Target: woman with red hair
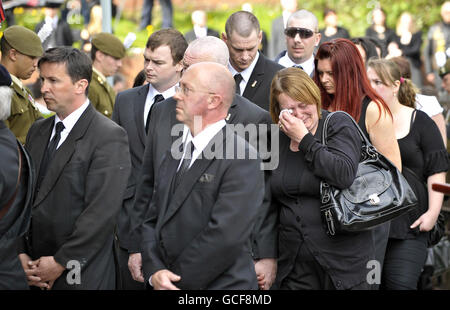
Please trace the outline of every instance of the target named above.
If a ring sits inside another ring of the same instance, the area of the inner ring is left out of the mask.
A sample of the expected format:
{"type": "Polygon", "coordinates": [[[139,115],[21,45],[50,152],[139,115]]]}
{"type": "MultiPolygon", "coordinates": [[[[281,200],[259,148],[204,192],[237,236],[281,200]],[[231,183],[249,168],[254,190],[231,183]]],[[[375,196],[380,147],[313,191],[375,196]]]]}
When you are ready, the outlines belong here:
{"type": "MultiPolygon", "coordinates": [[[[323,43],[319,48],[315,57],[315,68],[314,79],[320,90],[322,101],[322,107],[330,111],[344,111],[348,113],[358,122],[359,126],[379,152],[392,161],[395,166],[401,170],[402,165],[399,147],[396,139],[392,115],[384,100],[373,89],[367,76],[363,60],[355,44],[346,39],[335,39],[335,40],[323,43]]],[[[377,261],[382,265],[387,243],[389,231],[389,222],[374,228],[373,233],[377,261]]]]}

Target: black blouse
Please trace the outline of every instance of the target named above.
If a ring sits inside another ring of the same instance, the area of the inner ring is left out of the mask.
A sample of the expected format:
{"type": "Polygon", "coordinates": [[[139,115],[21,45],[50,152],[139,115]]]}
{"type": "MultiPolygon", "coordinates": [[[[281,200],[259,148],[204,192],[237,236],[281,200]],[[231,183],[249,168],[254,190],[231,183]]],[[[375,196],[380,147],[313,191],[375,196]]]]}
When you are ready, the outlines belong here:
{"type": "Polygon", "coordinates": [[[410,131],[405,137],[397,140],[399,145],[403,167],[406,167],[414,172],[413,174],[403,168],[403,174],[406,178],[418,197],[420,203],[419,207],[396,219],[391,222],[391,227],[390,238],[406,239],[416,238],[419,232],[418,228],[411,230],[409,227],[417,218],[428,210],[428,194],[425,187],[428,177],[434,174],[447,171],[449,164],[448,154],[437,126],[431,118],[425,113],[416,109],[412,116],[410,131]],[[418,176],[421,181],[416,181],[418,176]]]}
{"type": "Polygon", "coordinates": [[[331,278],[337,289],[347,289],[366,281],[367,269],[367,264],[374,256],[372,236],[370,231],[346,235],[328,236],[322,222],[320,211],[320,180],[325,180],[330,184],[339,188],[346,188],[351,185],[355,177],[360,158],[361,140],[359,134],[350,119],[342,114],[334,115],[330,120],[328,127],[328,136],[327,147],[321,143],[321,136],[324,120],[328,112],[323,110],[317,131],[314,136],[309,133],[304,137],[299,145],[299,152],[293,152],[289,149],[290,139],[280,130],[280,162],[278,168],[272,172],[271,183],[273,202],[278,205],[280,218],[279,247],[279,275],[283,278],[288,274],[294,265],[297,251],[304,241],[317,261],[331,278]]]}

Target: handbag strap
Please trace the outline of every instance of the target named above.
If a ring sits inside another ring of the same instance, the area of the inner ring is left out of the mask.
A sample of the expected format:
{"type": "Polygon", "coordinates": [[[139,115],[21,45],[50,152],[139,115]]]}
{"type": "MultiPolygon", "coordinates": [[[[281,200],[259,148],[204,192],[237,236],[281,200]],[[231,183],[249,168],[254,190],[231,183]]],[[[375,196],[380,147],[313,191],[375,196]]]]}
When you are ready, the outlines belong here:
{"type": "Polygon", "coordinates": [[[17,182],[15,191],[13,195],[3,208],[0,211],[0,221],[4,216],[9,210],[15,200],[19,187],[22,171],[22,156],[19,147],[19,145],[17,145],[17,147],[19,158],[19,169],[17,182]]]}
{"type": "Polygon", "coordinates": [[[327,138],[328,124],[332,116],[336,114],[337,113],[345,114],[352,122],[357,129],[361,139],[363,147],[362,148],[362,160],[363,160],[370,157],[371,158],[376,159],[378,156],[378,152],[368,139],[354,119],[347,112],[341,111],[336,111],[328,114],[324,122],[322,134],[322,144],[327,145],[327,138]]]}

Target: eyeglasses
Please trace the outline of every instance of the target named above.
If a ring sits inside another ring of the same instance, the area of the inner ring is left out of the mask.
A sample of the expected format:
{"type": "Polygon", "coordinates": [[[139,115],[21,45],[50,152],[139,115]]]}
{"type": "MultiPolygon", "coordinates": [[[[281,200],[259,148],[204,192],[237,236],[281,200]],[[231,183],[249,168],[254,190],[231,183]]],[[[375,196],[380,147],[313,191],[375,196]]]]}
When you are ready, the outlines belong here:
{"type": "Polygon", "coordinates": [[[292,38],[295,38],[296,35],[299,34],[301,39],[305,39],[309,38],[313,36],[315,32],[311,30],[306,28],[294,27],[289,27],[284,30],[284,34],[292,38]]]}
{"type": "Polygon", "coordinates": [[[197,92],[211,94],[211,95],[215,94],[215,93],[207,91],[195,90],[189,88],[184,85],[179,84],[182,86],[175,86],[175,92],[177,93],[181,93],[186,96],[190,95],[189,94],[189,92],[193,92],[191,93],[197,92]]]}

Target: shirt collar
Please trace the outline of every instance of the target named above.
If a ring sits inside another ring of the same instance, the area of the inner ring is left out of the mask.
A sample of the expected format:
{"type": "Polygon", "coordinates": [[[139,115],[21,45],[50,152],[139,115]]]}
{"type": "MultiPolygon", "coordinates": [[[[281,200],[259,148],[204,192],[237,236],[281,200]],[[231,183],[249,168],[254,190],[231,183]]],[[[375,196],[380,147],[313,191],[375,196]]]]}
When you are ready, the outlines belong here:
{"type": "Polygon", "coordinates": [[[226,125],[226,121],[223,119],[219,121],[209,125],[194,137],[192,137],[191,132],[185,124],[184,128],[183,139],[187,145],[191,140],[195,148],[195,153],[201,153],[205,149],[208,144],[221,129],[226,125]]]}
{"type": "Polygon", "coordinates": [[[288,55],[287,50],[284,56],[280,58],[279,63],[279,64],[284,66],[285,67],[292,67],[295,65],[301,65],[304,71],[310,76],[314,69],[314,55],[312,55],[309,59],[302,63],[296,64],[298,63],[293,62],[288,55]]]}
{"type": "Polygon", "coordinates": [[[260,55],[259,56],[259,52],[257,52],[257,54],[254,59],[250,66],[241,72],[239,72],[232,66],[230,62],[228,62],[228,67],[233,76],[239,73],[242,77],[245,82],[248,83],[249,80],[254,68],[255,67],[260,55]]]}
{"type": "Polygon", "coordinates": [[[12,74],[10,74],[12,81],[16,84],[22,89],[23,89],[23,84],[21,80],[12,74]]]}
{"type": "Polygon", "coordinates": [[[147,98],[153,99],[156,95],[161,94],[164,98],[165,99],[172,97],[175,95],[175,86],[179,85],[178,84],[178,83],[174,85],[161,93],[154,88],[150,83],[149,85],[149,89],[148,93],[147,98]]]}
{"type": "MultiPolygon", "coordinates": [[[[75,125],[78,120],[89,105],[89,101],[90,100],[86,99],[85,103],[84,103],[74,111],[71,113],[63,120],[62,121],[66,131],[70,132],[75,125]]],[[[61,121],[59,117],[55,114],[55,125],[60,121],[61,121]]]]}
{"type": "Polygon", "coordinates": [[[105,81],[106,81],[106,77],[98,70],[96,68],[92,67],[93,71],[101,78],[105,81]]]}

